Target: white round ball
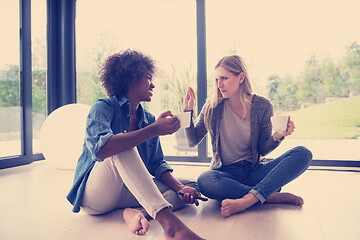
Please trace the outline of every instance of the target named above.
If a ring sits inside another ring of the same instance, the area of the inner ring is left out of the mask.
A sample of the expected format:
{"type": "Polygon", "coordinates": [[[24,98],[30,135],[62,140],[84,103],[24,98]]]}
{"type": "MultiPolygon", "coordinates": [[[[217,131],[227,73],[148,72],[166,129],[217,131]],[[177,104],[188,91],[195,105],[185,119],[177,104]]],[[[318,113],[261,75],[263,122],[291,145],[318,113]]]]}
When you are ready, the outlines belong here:
{"type": "Polygon", "coordinates": [[[86,120],[91,107],[84,104],[75,103],[62,106],[54,111],[47,117],[42,126],[40,134],[40,139],[42,152],[46,160],[48,160],[55,168],[64,169],[75,169],[76,167],[77,161],[82,151],[84,141],[86,125],[86,120]]]}

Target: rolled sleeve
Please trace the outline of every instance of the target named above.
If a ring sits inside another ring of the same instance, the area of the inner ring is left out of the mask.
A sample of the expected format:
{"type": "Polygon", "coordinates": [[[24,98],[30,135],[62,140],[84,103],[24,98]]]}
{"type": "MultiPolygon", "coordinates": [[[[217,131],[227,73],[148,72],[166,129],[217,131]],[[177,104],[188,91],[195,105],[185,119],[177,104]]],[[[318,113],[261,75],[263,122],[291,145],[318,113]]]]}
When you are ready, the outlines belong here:
{"type": "Polygon", "coordinates": [[[156,179],[159,180],[160,180],[161,175],[165,172],[168,171],[173,172],[173,169],[165,162],[161,164],[155,169],[155,173],[154,174],[156,179]]]}
{"type": "Polygon", "coordinates": [[[152,175],[158,180],[160,180],[160,176],[165,172],[167,171],[171,171],[172,172],[173,170],[166,161],[165,162],[160,142],[160,138],[157,136],[143,144],[141,144],[138,148],[144,162],[151,175],[152,175]]]}
{"type": "Polygon", "coordinates": [[[100,137],[98,141],[93,148],[92,152],[91,150],[92,156],[92,160],[97,161],[104,161],[97,157],[100,150],[114,134],[110,133],[107,134],[103,136],[100,136],[100,137]]]}
{"type": "Polygon", "coordinates": [[[113,111],[110,105],[105,102],[97,101],[93,106],[89,113],[87,120],[86,133],[86,137],[85,141],[87,149],[89,150],[91,155],[91,159],[97,161],[103,161],[97,157],[100,150],[114,134],[114,133],[111,127],[111,123],[113,118],[113,111]]]}

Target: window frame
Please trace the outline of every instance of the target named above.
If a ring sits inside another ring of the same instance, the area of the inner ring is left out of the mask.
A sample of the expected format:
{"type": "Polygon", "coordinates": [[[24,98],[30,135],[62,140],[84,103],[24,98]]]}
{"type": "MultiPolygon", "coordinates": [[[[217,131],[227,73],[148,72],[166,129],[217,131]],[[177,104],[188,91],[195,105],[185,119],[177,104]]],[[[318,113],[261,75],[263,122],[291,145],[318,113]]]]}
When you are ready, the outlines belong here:
{"type": "Polygon", "coordinates": [[[31,2],[26,0],[19,0],[19,14],[20,22],[19,20],[20,56],[20,91],[21,121],[21,154],[13,156],[5,157],[0,157],[0,168],[7,168],[32,163],[36,159],[41,159],[42,156],[34,155],[32,151],[32,87],[31,64],[31,2]]]}

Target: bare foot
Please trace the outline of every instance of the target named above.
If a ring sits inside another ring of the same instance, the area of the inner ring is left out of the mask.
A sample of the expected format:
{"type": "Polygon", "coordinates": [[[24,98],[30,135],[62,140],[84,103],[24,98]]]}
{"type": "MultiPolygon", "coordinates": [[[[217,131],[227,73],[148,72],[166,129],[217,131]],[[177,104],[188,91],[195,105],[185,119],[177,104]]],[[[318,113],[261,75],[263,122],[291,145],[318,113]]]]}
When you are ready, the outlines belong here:
{"type": "Polygon", "coordinates": [[[164,239],[167,240],[205,240],[199,236],[195,233],[189,228],[178,218],[172,213],[170,209],[166,208],[164,209],[163,209],[157,214],[156,219],[164,229],[164,239]]]}
{"type": "Polygon", "coordinates": [[[258,200],[254,195],[250,193],[239,199],[226,199],[221,202],[221,212],[224,217],[227,217],[235,213],[241,212],[245,210],[255,204],[258,200]]]}
{"type": "Polygon", "coordinates": [[[149,223],[143,214],[139,211],[135,209],[127,208],[125,210],[124,208],[123,215],[124,219],[127,224],[127,226],[130,231],[131,232],[138,235],[144,234],[148,231],[149,227],[149,223]]]}
{"type": "Polygon", "coordinates": [[[270,196],[266,201],[266,202],[271,203],[288,203],[296,205],[301,206],[304,204],[304,200],[299,196],[297,196],[291,193],[285,193],[287,192],[282,193],[274,192],[274,193],[270,195],[270,196]]]}

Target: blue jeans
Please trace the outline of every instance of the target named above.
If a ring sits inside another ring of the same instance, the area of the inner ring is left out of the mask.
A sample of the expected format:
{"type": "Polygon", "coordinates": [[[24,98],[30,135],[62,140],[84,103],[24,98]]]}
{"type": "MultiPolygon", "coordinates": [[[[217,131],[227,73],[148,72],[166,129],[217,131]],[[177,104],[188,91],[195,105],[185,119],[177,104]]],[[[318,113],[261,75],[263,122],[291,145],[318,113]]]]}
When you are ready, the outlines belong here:
{"type": "Polygon", "coordinates": [[[250,162],[246,161],[241,161],[230,165],[222,166],[222,168],[218,170],[212,170],[202,173],[197,180],[199,189],[201,193],[209,198],[221,201],[224,199],[238,199],[249,193],[251,193],[258,198],[261,203],[264,203],[271,194],[276,191],[302,174],[307,169],[311,162],[312,158],[312,154],[306,147],[298,146],[288,151],[279,157],[267,163],[260,165],[255,169],[253,169],[250,162]]]}

